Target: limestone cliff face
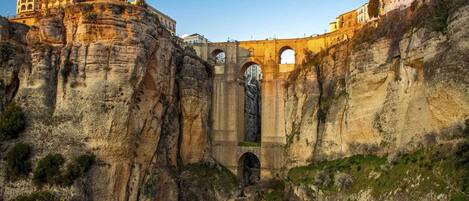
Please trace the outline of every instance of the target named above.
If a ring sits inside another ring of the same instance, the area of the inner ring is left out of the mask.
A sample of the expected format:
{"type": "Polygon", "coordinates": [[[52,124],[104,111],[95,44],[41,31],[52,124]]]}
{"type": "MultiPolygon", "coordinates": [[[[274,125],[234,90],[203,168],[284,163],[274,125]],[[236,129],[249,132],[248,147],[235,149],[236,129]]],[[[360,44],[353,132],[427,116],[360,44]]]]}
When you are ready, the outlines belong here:
{"type": "Polygon", "coordinates": [[[25,53],[26,51],[26,33],[29,29],[28,27],[23,25],[17,24],[10,24],[8,20],[4,18],[0,18],[0,64],[2,68],[0,83],[0,111],[3,111],[3,107],[6,103],[11,102],[15,95],[18,89],[19,85],[19,80],[18,76],[20,69],[24,68],[26,64],[23,60],[29,56],[25,53]]]}
{"type": "Polygon", "coordinates": [[[306,62],[305,67],[291,75],[286,99],[287,131],[287,153],[290,167],[307,164],[314,160],[328,159],[357,154],[380,154],[406,149],[414,149],[427,143],[434,137],[439,143],[456,137],[447,135],[448,130],[458,130],[469,114],[469,68],[468,45],[469,31],[469,7],[465,6],[450,16],[447,34],[432,32],[424,28],[411,30],[399,42],[399,48],[393,50],[392,41],[384,38],[372,43],[366,43],[356,46],[347,42],[331,48],[314,59],[306,62]]]}
{"type": "MultiPolygon", "coordinates": [[[[13,95],[8,95],[4,103],[13,99],[27,112],[28,127],[18,140],[34,146],[34,161],[50,153],[60,153],[69,158],[89,151],[96,154],[99,161],[87,177],[78,182],[70,189],[51,187],[66,199],[91,200],[143,200],[141,188],[155,170],[164,170],[168,175],[163,177],[174,187],[170,196],[178,199],[178,186],[174,176],[179,166],[202,162],[209,158],[209,109],[211,105],[211,68],[199,59],[189,50],[185,51],[173,42],[172,38],[152,14],[138,6],[97,3],[92,6],[78,5],[55,11],[42,17],[39,23],[27,32],[27,28],[0,21],[1,41],[19,45],[25,52],[9,60],[9,66],[3,66],[1,93],[9,93],[17,85],[13,95]]],[[[30,181],[7,182],[1,179],[0,197],[9,200],[20,194],[31,192],[34,188],[30,181]]],[[[3,146],[8,147],[12,142],[8,142],[3,146]]]]}

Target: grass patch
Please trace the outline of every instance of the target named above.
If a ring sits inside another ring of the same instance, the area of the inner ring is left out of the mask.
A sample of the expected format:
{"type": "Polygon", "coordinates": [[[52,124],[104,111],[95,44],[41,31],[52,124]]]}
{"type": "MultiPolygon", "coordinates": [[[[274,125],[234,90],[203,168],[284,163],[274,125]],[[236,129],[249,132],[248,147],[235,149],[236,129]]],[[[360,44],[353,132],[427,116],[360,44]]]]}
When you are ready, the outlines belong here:
{"type": "Polygon", "coordinates": [[[12,201],[59,201],[59,200],[56,195],[51,192],[47,191],[38,191],[40,192],[35,192],[29,195],[25,195],[19,196],[12,201]]]}
{"type": "MultiPolygon", "coordinates": [[[[438,194],[442,193],[446,193],[453,197],[457,200],[463,198],[468,200],[469,180],[469,169],[466,165],[469,160],[469,145],[460,145],[456,151],[449,151],[443,146],[437,146],[431,149],[417,151],[413,153],[400,155],[392,164],[388,164],[386,158],[373,156],[364,156],[360,155],[338,160],[320,162],[309,166],[295,168],[291,170],[288,175],[289,180],[293,185],[300,186],[308,186],[313,185],[318,186],[318,180],[320,181],[325,173],[332,177],[340,173],[345,173],[351,175],[353,179],[353,183],[345,191],[350,194],[359,192],[366,189],[371,189],[374,199],[381,200],[387,193],[398,191],[398,193],[403,194],[410,200],[415,199],[424,194],[431,192],[438,194]]],[[[329,183],[320,187],[326,195],[333,195],[340,191],[344,191],[329,183]]]]}
{"type": "Polygon", "coordinates": [[[238,146],[245,147],[261,147],[261,143],[253,142],[246,141],[243,141],[239,142],[238,146]]]}

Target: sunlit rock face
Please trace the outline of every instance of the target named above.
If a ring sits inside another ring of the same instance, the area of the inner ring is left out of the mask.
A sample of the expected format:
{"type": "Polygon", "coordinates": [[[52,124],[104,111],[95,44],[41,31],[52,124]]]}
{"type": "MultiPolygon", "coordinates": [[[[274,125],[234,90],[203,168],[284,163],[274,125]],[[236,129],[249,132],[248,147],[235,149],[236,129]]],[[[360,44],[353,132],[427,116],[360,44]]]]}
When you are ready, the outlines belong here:
{"type": "Polygon", "coordinates": [[[450,17],[447,34],[431,31],[425,28],[415,29],[410,33],[406,33],[402,39],[398,41],[398,48],[389,40],[382,38],[375,42],[352,46],[352,43],[344,43],[330,49],[320,57],[319,65],[307,65],[294,75],[288,87],[288,95],[285,102],[287,114],[287,139],[292,139],[287,142],[289,166],[305,165],[315,160],[336,158],[358,154],[383,154],[400,150],[414,150],[420,147],[429,145],[429,141],[445,142],[457,138],[447,133],[460,133],[463,122],[469,115],[469,71],[467,67],[469,63],[467,39],[469,35],[468,28],[469,6],[461,8],[450,17]]]}
{"type": "MultiPolygon", "coordinates": [[[[143,200],[143,195],[139,192],[154,170],[161,169],[169,170],[179,166],[203,162],[209,158],[209,109],[211,105],[211,67],[199,59],[189,50],[184,50],[175,43],[168,31],[163,28],[157,19],[141,7],[129,5],[117,5],[106,3],[95,3],[92,7],[81,5],[72,6],[43,17],[38,24],[29,30],[19,25],[9,23],[4,20],[0,22],[1,40],[23,48],[22,52],[8,61],[11,65],[3,71],[1,89],[3,102],[15,101],[24,108],[29,125],[18,141],[32,144],[34,148],[33,161],[50,153],[60,153],[69,158],[88,152],[95,153],[99,162],[86,177],[69,189],[54,187],[66,200],[143,200]]],[[[35,188],[30,181],[7,182],[0,175],[0,195],[9,200],[21,194],[32,192],[35,188]]],[[[168,184],[172,184],[173,193],[167,192],[168,200],[178,200],[178,186],[172,170],[163,175],[168,184]]],[[[7,142],[6,147],[13,142],[7,142]]]]}

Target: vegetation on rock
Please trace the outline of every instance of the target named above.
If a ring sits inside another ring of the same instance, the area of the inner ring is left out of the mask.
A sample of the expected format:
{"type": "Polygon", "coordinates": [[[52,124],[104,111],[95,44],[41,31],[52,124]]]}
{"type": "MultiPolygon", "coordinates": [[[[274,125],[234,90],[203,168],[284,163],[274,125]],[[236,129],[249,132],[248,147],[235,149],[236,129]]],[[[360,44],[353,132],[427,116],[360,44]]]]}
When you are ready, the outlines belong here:
{"type": "Polygon", "coordinates": [[[10,103],[7,107],[5,111],[0,115],[0,140],[5,140],[16,139],[19,135],[25,128],[26,123],[25,122],[25,116],[21,108],[14,103],[10,103]]]}
{"type": "Polygon", "coordinates": [[[84,154],[73,159],[71,163],[69,163],[59,182],[63,185],[68,186],[72,185],[75,180],[83,176],[91,169],[92,165],[96,162],[96,158],[95,155],[91,154],[84,154]]]}
{"type": "Polygon", "coordinates": [[[10,177],[11,178],[15,179],[20,176],[26,176],[31,170],[31,165],[29,161],[27,160],[30,158],[31,152],[31,148],[28,144],[18,143],[13,146],[7,153],[6,158],[7,169],[7,173],[10,177]]]}
{"type": "Polygon", "coordinates": [[[469,119],[466,119],[465,122],[465,127],[463,132],[464,132],[465,137],[469,137],[469,119]]]}
{"type": "Polygon", "coordinates": [[[33,179],[34,183],[38,185],[49,184],[53,184],[57,183],[58,179],[60,178],[61,172],[60,170],[65,161],[64,157],[60,154],[50,154],[40,160],[39,161],[33,173],[33,179]]]}
{"type": "Polygon", "coordinates": [[[284,197],[285,183],[282,181],[272,181],[271,184],[270,184],[262,195],[262,201],[281,201],[285,200],[284,197]]]}
{"type": "Polygon", "coordinates": [[[153,198],[153,199],[157,197],[157,188],[158,182],[160,179],[161,173],[158,171],[154,171],[150,176],[150,177],[145,183],[142,187],[142,192],[145,197],[149,198],[153,198]]]}
{"type": "Polygon", "coordinates": [[[50,154],[45,157],[39,161],[33,173],[33,179],[34,183],[38,185],[49,184],[51,185],[56,184],[64,186],[71,186],[75,180],[83,176],[90,170],[92,166],[96,161],[95,155],[91,154],[87,154],[81,155],[73,159],[67,166],[63,172],[61,171],[62,167],[65,162],[65,158],[60,154],[50,154]]]}
{"type": "Polygon", "coordinates": [[[97,14],[94,12],[87,12],[89,13],[85,13],[84,16],[87,21],[91,23],[96,23],[97,21],[97,14]]]}
{"type": "Polygon", "coordinates": [[[368,13],[370,18],[378,17],[379,16],[380,6],[380,0],[370,0],[368,6],[368,13]]]}
{"type": "Polygon", "coordinates": [[[260,143],[254,142],[244,141],[240,141],[238,145],[242,147],[260,147],[261,145],[260,143]]]}
{"type": "Polygon", "coordinates": [[[59,201],[55,194],[52,193],[47,191],[38,191],[40,192],[35,192],[29,195],[25,195],[19,196],[12,201],[59,201]]]}
{"type": "Polygon", "coordinates": [[[232,174],[229,170],[224,167],[219,165],[205,164],[193,164],[185,167],[180,176],[181,182],[181,188],[185,188],[184,193],[189,197],[193,196],[195,197],[200,196],[200,192],[196,192],[190,191],[196,189],[206,189],[207,193],[215,191],[229,195],[235,192],[238,188],[238,181],[235,175],[232,174]]]}
{"type": "Polygon", "coordinates": [[[307,187],[312,185],[316,186],[320,189],[327,195],[336,195],[339,191],[343,191],[349,194],[358,193],[363,190],[368,189],[372,189],[372,195],[376,200],[385,199],[385,196],[392,192],[402,195],[410,200],[415,199],[424,194],[431,192],[438,194],[446,193],[454,199],[458,198],[469,199],[469,156],[469,143],[465,142],[453,150],[450,145],[441,145],[407,154],[401,154],[391,161],[383,157],[359,155],[347,158],[330,161],[323,161],[309,166],[294,168],[289,171],[288,178],[290,185],[307,187]],[[328,182],[324,182],[324,185],[318,185],[318,181],[325,176],[320,177],[325,172],[330,173],[330,177],[334,177],[336,182],[343,183],[335,186],[328,182]],[[405,191],[411,187],[411,191],[405,191]],[[350,176],[343,176],[346,174],[350,176]]]}
{"type": "Polygon", "coordinates": [[[4,62],[10,59],[15,53],[15,49],[9,44],[0,44],[0,61],[3,62],[4,62]]]}

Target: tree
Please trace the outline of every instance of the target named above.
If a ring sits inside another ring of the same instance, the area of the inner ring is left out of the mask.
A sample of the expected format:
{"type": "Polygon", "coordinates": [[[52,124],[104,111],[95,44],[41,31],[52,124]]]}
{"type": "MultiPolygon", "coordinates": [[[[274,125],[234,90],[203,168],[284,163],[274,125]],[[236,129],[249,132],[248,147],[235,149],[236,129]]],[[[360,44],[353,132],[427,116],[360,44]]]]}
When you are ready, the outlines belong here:
{"type": "Polygon", "coordinates": [[[31,152],[31,148],[28,144],[18,143],[10,149],[7,153],[5,160],[6,160],[7,168],[7,172],[9,176],[15,179],[19,176],[27,176],[27,175],[31,169],[30,168],[30,164],[28,160],[30,156],[31,152]]]}
{"type": "Polygon", "coordinates": [[[378,17],[379,16],[380,4],[380,0],[370,0],[368,6],[368,13],[370,18],[378,17]]]}
{"type": "Polygon", "coordinates": [[[26,122],[25,121],[25,116],[21,108],[15,104],[14,103],[10,103],[4,112],[0,114],[0,141],[5,140],[9,140],[18,138],[19,134],[25,129],[26,122]]]}

